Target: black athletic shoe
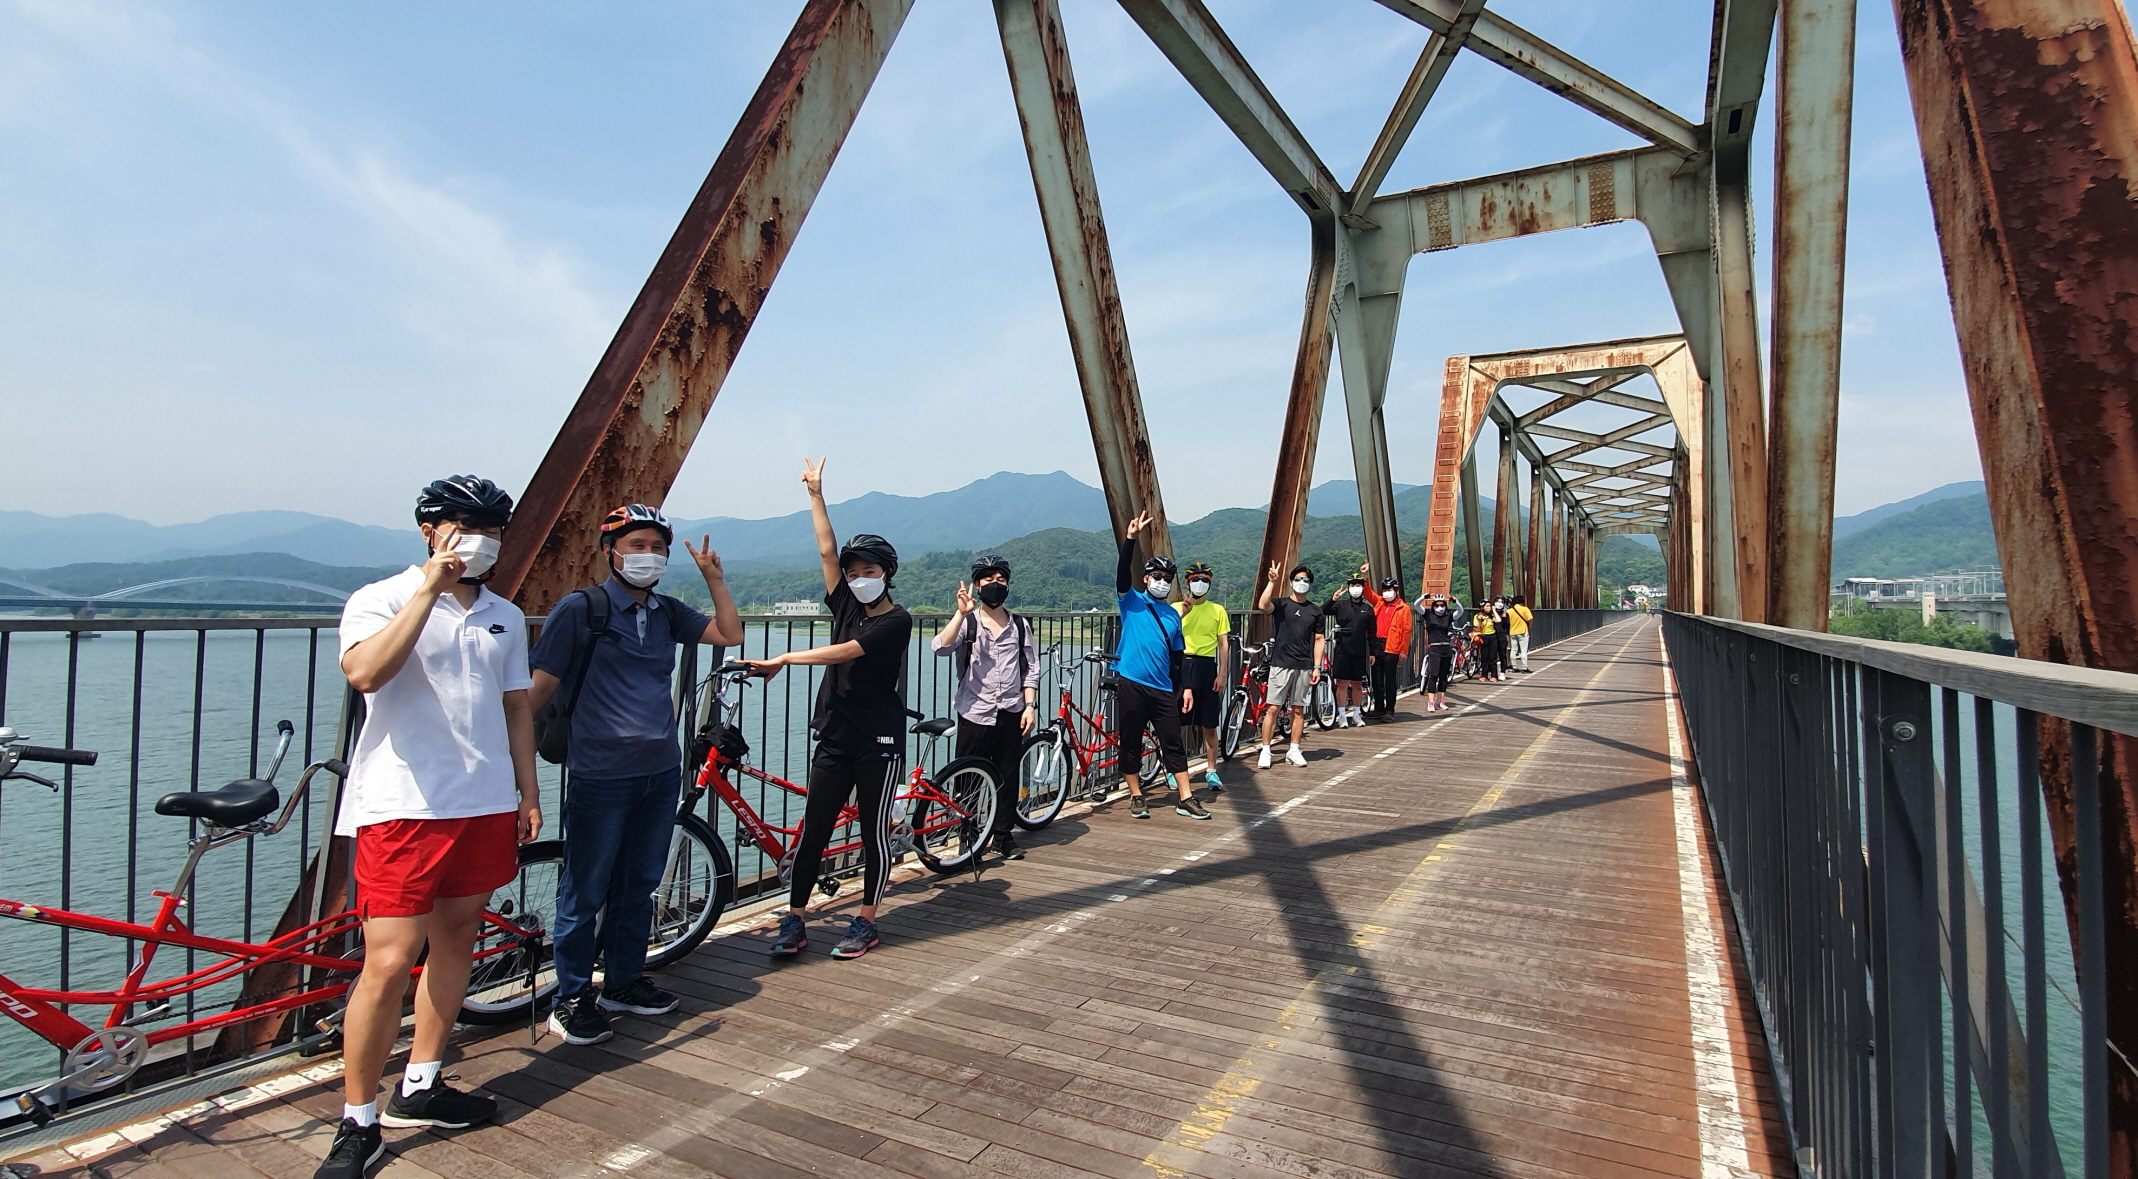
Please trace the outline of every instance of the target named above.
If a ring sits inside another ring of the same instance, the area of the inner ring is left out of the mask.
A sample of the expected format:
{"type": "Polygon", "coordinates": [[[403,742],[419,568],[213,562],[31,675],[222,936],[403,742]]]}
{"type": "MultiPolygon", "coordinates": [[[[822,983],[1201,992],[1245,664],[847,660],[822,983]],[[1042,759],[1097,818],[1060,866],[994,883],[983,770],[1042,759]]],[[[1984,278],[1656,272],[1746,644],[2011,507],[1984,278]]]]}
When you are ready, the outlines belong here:
{"type": "Polygon", "coordinates": [[[834,958],[849,959],[861,957],[879,944],[876,928],[870,920],[856,915],[850,919],[850,924],[846,936],[835,945],[831,953],[834,958]]]}
{"type": "Polygon", "coordinates": [[[603,988],[596,1003],[604,1011],[650,1016],[670,1013],[678,1007],[679,1001],[676,996],[659,988],[642,976],[619,986],[603,988]]]}
{"type": "Polygon", "coordinates": [[[553,1009],[547,1022],[548,1030],[574,1045],[589,1045],[605,1041],[613,1035],[609,1022],[593,989],[590,988],[569,999],[560,1001],[553,1009]]]}
{"type": "Polygon", "coordinates": [[[428,1127],[462,1129],[491,1120],[496,1113],[496,1103],[493,1099],[460,1092],[446,1085],[440,1076],[427,1087],[411,1095],[404,1095],[402,1084],[394,1084],[393,1095],[380,1115],[380,1124],[394,1128],[428,1127]]]}
{"type": "Polygon", "coordinates": [[[796,955],[808,944],[805,922],[799,915],[789,912],[780,918],[777,938],[768,946],[768,953],[774,957],[788,957],[796,955]]]}
{"type": "Polygon", "coordinates": [[[1207,820],[1211,818],[1211,814],[1198,800],[1191,796],[1177,801],[1174,809],[1177,814],[1194,819],[1207,820]]]}
{"type": "Polygon", "coordinates": [[[1135,795],[1130,797],[1130,812],[1133,818],[1140,819],[1145,819],[1149,817],[1148,803],[1143,795],[1135,795]]]}
{"type": "Polygon", "coordinates": [[[1021,860],[1025,858],[1025,853],[1016,843],[1009,831],[998,832],[994,839],[993,850],[1005,860],[1021,860]]]}
{"type": "Polygon", "coordinates": [[[341,1121],[327,1156],[315,1171],[313,1179],[362,1179],[384,1155],[383,1135],[380,1125],[360,1126],[352,1119],[345,1118],[341,1121]]]}

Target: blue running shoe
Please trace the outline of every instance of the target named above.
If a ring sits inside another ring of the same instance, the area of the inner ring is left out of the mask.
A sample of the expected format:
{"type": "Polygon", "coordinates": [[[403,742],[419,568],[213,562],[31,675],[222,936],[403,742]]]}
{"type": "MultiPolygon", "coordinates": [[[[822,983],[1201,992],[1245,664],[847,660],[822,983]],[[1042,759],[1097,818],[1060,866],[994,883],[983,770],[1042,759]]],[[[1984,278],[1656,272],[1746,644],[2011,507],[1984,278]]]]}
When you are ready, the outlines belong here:
{"type": "Polygon", "coordinates": [[[876,928],[870,920],[857,915],[852,917],[845,937],[835,945],[831,953],[834,958],[849,959],[860,957],[879,944],[876,928]]]}
{"type": "Polygon", "coordinates": [[[807,944],[806,927],[801,916],[791,912],[781,916],[776,940],[768,947],[768,953],[774,957],[796,956],[807,944]]]}
{"type": "Polygon", "coordinates": [[[1222,793],[1224,789],[1224,784],[1216,771],[1212,769],[1205,772],[1205,782],[1213,794],[1222,793]]]}

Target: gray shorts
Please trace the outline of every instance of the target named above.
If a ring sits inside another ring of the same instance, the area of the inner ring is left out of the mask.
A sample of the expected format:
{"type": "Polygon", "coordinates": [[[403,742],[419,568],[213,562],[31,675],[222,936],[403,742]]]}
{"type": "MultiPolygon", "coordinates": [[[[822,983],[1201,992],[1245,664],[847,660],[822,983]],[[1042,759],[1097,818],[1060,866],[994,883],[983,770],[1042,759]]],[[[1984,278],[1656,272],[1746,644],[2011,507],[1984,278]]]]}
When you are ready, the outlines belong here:
{"type": "Polygon", "coordinates": [[[1310,669],[1271,667],[1269,673],[1266,703],[1272,707],[1306,707],[1311,701],[1310,669]]]}

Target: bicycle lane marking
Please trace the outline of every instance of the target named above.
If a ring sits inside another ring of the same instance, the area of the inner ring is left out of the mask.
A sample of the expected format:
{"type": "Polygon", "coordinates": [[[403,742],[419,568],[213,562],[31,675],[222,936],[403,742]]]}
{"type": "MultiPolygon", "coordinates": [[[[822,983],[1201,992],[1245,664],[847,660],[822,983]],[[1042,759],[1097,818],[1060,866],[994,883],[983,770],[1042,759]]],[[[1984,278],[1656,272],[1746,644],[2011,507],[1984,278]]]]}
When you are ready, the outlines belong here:
{"type": "MultiPolygon", "coordinates": [[[[642,1162],[686,1140],[708,1136],[749,1102],[802,1079],[816,1068],[833,1066],[843,1055],[878,1033],[896,1029],[900,1024],[986,980],[998,964],[1018,960],[1102,915],[1107,904],[1130,900],[1130,892],[1115,892],[1054,920],[957,978],[931,988],[907,1002],[899,1003],[786,1060],[764,1083],[738,1090],[662,1127],[662,1132],[631,1143],[588,1167],[570,1173],[570,1179],[595,1179],[600,1175],[628,1172],[642,1162]]],[[[1370,758],[1251,821],[1254,826],[1267,823],[1323,794],[1371,764],[1370,758]]],[[[1424,738],[1473,709],[1483,707],[1517,685],[1509,684],[1398,743],[1398,747],[1424,738]]],[[[1245,837],[1246,827],[1218,837],[1182,858],[1197,861],[1223,846],[1245,837]]],[[[1138,890],[1158,884],[1158,876],[1173,874],[1177,869],[1162,868],[1157,875],[1114,887],[1138,890]]],[[[1539,674],[1595,647],[1595,639],[1578,651],[1571,651],[1541,668],[1539,674]]],[[[766,919],[760,915],[750,924],[760,924],[766,919]]]]}
{"type": "Polygon", "coordinates": [[[1736,1076],[1736,1061],[1726,1015],[1730,995],[1724,981],[1727,952],[1709,913],[1710,884],[1704,869],[1702,850],[1703,828],[1686,772],[1676,687],[1665,642],[1659,631],[1679,882],[1703,1179],[1735,1179],[1752,1176],[1744,1113],[1736,1076]]]}
{"type": "MultiPolygon", "coordinates": [[[[1379,946],[1379,936],[1390,932],[1389,925],[1417,906],[1451,854],[1525,772],[1571,714],[1589,698],[1596,685],[1640,635],[1636,632],[1596,671],[1571,701],[1560,707],[1549,722],[1409,874],[1358,928],[1348,944],[1358,957],[1379,946]]],[[[1242,1056],[1206,1093],[1195,1109],[1142,1160],[1142,1165],[1169,1179],[1187,1176],[1185,1155],[1198,1155],[1259,1088],[1277,1061],[1242,1056]]],[[[1341,992],[1343,982],[1359,974],[1359,963],[1324,966],[1277,1016],[1280,1033],[1260,1042],[1257,1047],[1281,1057],[1287,1033],[1318,1019],[1310,1009],[1319,1005],[1322,992],[1341,992]]]]}

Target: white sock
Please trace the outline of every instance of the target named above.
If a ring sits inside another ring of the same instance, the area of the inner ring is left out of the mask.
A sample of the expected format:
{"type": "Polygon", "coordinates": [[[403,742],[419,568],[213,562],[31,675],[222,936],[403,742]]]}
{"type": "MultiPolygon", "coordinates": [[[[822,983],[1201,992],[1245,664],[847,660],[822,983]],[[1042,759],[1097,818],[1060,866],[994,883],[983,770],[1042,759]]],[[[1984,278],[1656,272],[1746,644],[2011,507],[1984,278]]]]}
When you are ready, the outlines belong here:
{"type": "Polygon", "coordinates": [[[437,1080],[443,1061],[434,1061],[420,1064],[411,1062],[406,1068],[401,1086],[402,1096],[411,1096],[418,1092],[431,1086],[437,1080]]]}
{"type": "Polygon", "coordinates": [[[377,1102],[375,1101],[360,1106],[344,1104],[344,1119],[354,1121],[359,1127],[367,1127],[377,1124],[377,1102]]]}

